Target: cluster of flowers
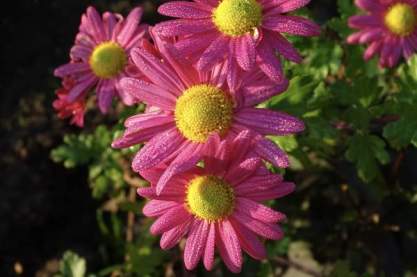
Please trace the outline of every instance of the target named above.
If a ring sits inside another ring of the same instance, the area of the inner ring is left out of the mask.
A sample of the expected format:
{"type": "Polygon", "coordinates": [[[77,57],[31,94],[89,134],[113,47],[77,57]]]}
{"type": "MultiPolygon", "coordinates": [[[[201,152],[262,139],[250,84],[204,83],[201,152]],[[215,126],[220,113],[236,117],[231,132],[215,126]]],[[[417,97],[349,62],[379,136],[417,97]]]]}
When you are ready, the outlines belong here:
{"type": "MultiPolygon", "coordinates": [[[[215,248],[231,271],[240,272],[242,264],[242,250],[255,259],[264,259],[267,253],[259,237],[276,240],[284,235],[278,224],[285,219],[284,215],[260,203],[281,197],[293,191],[295,185],[284,181],[280,175],[270,173],[264,163],[268,162],[277,167],[288,167],[287,155],[265,136],[280,136],[294,134],[305,129],[302,121],[284,113],[260,108],[256,105],[288,89],[288,81],[285,77],[280,62],[282,58],[298,63],[302,61],[301,56],[282,34],[309,36],[319,35],[320,28],[305,18],[286,14],[309,4],[309,0],[195,0],[168,2],[159,7],[159,12],[164,15],[179,18],[160,23],[153,27],[140,24],[142,10],[136,7],[125,20],[121,15],[107,12],[101,16],[91,6],[83,16],[75,44],[70,53],[71,62],[56,69],[55,75],[63,78],[63,88],[58,91],[58,99],[54,104],[61,118],[73,116],[72,122],[81,126],[87,92],[95,86],[99,109],[104,113],[109,110],[114,96],[127,105],[143,102],[148,106],[145,111],[126,120],[124,134],[111,145],[116,148],[124,148],[143,143],[144,147],[134,157],[132,168],[150,182],[151,186],[137,190],[140,195],[150,199],[143,211],[146,216],[158,218],[151,227],[152,234],[162,234],[160,244],[163,249],[170,249],[186,236],[184,259],[186,269],[194,269],[201,259],[207,271],[213,268],[215,248]]],[[[349,42],[371,42],[364,56],[368,58],[381,51],[381,66],[396,64],[402,49],[404,56],[409,57],[415,46],[416,0],[357,0],[358,6],[376,14],[352,17],[350,25],[364,29],[348,38],[349,42]]]]}

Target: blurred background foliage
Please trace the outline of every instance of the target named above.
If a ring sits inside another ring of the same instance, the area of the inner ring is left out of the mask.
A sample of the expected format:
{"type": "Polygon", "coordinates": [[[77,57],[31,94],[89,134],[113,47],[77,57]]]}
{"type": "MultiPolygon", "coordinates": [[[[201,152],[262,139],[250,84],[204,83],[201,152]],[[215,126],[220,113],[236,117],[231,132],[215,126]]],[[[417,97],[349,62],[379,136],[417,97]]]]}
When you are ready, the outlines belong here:
{"type": "MultiPolygon", "coordinates": [[[[288,170],[272,169],[285,174],[286,179],[297,182],[297,190],[291,195],[269,204],[275,208],[286,213],[289,219],[284,226],[286,237],[278,242],[266,242],[270,259],[259,262],[246,258],[241,276],[329,276],[342,277],[375,276],[413,276],[417,271],[417,94],[417,57],[391,70],[380,70],[375,60],[365,63],[362,59],[363,47],[346,45],[345,38],[351,32],[346,25],[346,19],[357,11],[351,0],[315,0],[299,14],[313,18],[324,27],[319,38],[289,38],[306,58],[302,65],[285,63],[285,71],[291,83],[288,91],[265,102],[262,106],[291,113],[305,120],[307,130],[299,136],[271,138],[290,154],[292,165],[288,170]]],[[[163,19],[155,13],[160,1],[73,1],[19,0],[9,9],[3,8],[0,27],[6,39],[1,45],[2,63],[1,140],[0,237],[0,276],[223,276],[231,275],[218,260],[213,273],[207,273],[200,267],[192,273],[183,268],[181,256],[182,245],[168,252],[160,250],[158,237],[151,236],[148,231],[151,221],[140,214],[145,201],[136,196],[136,188],[147,183],[130,171],[130,160],[137,147],[120,151],[109,147],[111,141],[121,133],[123,120],[132,114],[141,112],[144,106],[125,108],[116,104],[110,115],[102,116],[91,106],[86,116],[86,128],[79,129],[57,119],[51,105],[59,81],[52,77],[53,68],[67,61],[69,48],[77,31],[80,16],[88,5],[125,14],[137,4],[145,6],[145,21],[152,24],[163,19]]]]}

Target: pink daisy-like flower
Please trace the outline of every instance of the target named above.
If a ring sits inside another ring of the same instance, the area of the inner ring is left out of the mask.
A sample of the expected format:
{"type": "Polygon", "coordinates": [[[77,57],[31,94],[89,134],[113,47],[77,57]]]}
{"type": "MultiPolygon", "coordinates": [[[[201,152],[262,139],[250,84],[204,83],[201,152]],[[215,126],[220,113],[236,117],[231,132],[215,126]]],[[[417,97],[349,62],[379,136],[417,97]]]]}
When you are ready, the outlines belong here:
{"type": "Polygon", "coordinates": [[[380,55],[379,63],[381,67],[392,67],[397,64],[401,56],[407,59],[411,57],[417,49],[417,1],[413,0],[356,0],[355,3],[360,8],[368,12],[366,15],[357,15],[349,18],[349,27],[361,30],[351,35],[347,39],[348,43],[357,44],[369,44],[364,54],[364,59],[369,61],[376,53],[380,55]]]}
{"type": "Polygon", "coordinates": [[[109,110],[113,97],[120,97],[125,104],[130,105],[136,101],[130,96],[124,93],[120,88],[119,82],[122,77],[128,76],[130,53],[133,48],[139,46],[140,42],[147,33],[148,25],[139,25],[142,12],[142,8],[134,8],[125,20],[121,15],[105,12],[102,17],[99,14],[93,7],[89,7],[86,13],[82,17],[81,24],[79,28],[79,32],[76,37],[75,43],[70,52],[71,62],[57,68],[54,72],[55,76],[63,78],[69,76],[74,79],[76,83],[69,93],[68,97],[68,101],[72,102],[83,97],[88,90],[95,87],[98,100],[98,105],[101,111],[105,113],[109,110]]]}
{"type": "Polygon", "coordinates": [[[68,95],[69,91],[73,88],[75,81],[69,78],[64,78],[62,81],[62,87],[56,90],[57,99],[53,101],[53,106],[57,113],[59,118],[63,119],[71,117],[70,123],[79,127],[84,127],[85,99],[81,99],[73,102],[68,102],[68,95]]]}
{"type": "Polygon", "coordinates": [[[209,137],[213,134],[217,134],[222,138],[235,137],[241,130],[252,130],[262,137],[253,149],[257,153],[263,158],[280,167],[288,166],[287,155],[272,142],[262,136],[267,135],[287,135],[302,131],[304,127],[303,122],[298,119],[281,112],[277,112],[254,107],[274,95],[285,91],[288,85],[287,79],[279,85],[272,81],[260,71],[244,72],[234,77],[240,85],[236,90],[230,90],[226,84],[225,78],[228,67],[227,63],[219,65],[208,71],[197,71],[188,60],[182,58],[170,44],[166,44],[155,38],[156,49],[160,50],[160,55],[156,56],[144,49],[137,48],[132,51],[132,60],[145,76],[146,80],[131,78],[122,78],[121,85],[123,89],[152,108],[143,114],[136,115],[126,120],[125,124],[127,128],[122,137],[113,142],[112,146],[116,148],[123,148],[142,143],[147,141],[146,145],[140,150],[133,160],[132,167],[137,172],[156,166],[163,162],[170,163],[165,173],[165,177],[159,182],[156,189],[159,194],[169,179],[184,162],[189,161],[191,156],[198,152],[203,153],[211,150],[215,145],[209,137]]]}
{"type": "Polygon", "coordinates": [[[251,71],[256,64],[273,80],[281,82],[283,74],[281,65],[276,53],[289,60],[298,63],[303,60],[296,50],[281,33],[304,36],[319,35],[320,29],[315,23],[301,17],[284,14],[295,10],[308,4],[311,0],[209,0],[205,1],[195,0],[193,2],[181,1],[169,2],[160,6],[158,11],[164,15],[180,18],[180,19],[163,22],[156,25],[156,32],[165,37],[178,37],[177,49],[197,62],[198,70],[207,70],[226,58],[230,59],[228,73],[233,74],[238,68],[237,64],[245,71],[251,71]]]}
{"type": "MultiPolygon", "coordinates": [[[[283,232],[277,223],[285,219],[285,215],[264,206],[261,202],[282,197],[292,192],[295,186],[291,183],[284,182],[280,175],[272,174],[265,168],[261,159],[252,155],[250,149],[253,145],[254,139],[246,132],[242,132],[231,141],[221,141],[210,155],[202,157],[204,167],[200,167],[190,163],[183,169],[182,173],[173,176],[164,192],[158,195],[154,187],[140,188],[138,194],[151,200],[145,205],[143,212],[146,216],[158,218],[151,227],[151,233],[156,235],[162,234],[160,245],[165,250],[173,247],[185,236],[186,240],[184,255],[184,262],[187,269],[193,270],[202,258],[206,270],[213,269],[215,249],[219,252],[222,259],[230,270],[236,273],[240,272],[242,264],[242,249],[253,258],[260,260],[266,258],[266,251],[259,237],[275,240],[283,238],[283,232]]],[[[164,169],[154,169],[147,172],[143,175],[153,185],[157,182],[164,169]]]]}

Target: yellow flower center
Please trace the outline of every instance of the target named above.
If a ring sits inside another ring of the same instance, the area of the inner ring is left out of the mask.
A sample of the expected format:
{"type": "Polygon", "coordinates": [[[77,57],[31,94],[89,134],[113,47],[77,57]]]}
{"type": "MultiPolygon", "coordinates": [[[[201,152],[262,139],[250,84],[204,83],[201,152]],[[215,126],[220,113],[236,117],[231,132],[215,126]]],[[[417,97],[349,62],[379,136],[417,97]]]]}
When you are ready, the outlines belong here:
{"type": "Polygon", "coordinates": [[[233,188],[223,180],[215,176],[209,175],[205,176],[200,176],[196,177],[189,182],[186,195],[186,201],[189,211],[197,217],[204,220],[215,221],[229,216],[233,211],[235,198],[233,188]]]}
{"type": "Polygon", "coordinates": [[[233,109],[233,104],[230,96],[221,90],[211,85],[202,84],[190,87],[177,99],[175,110],[175,118],[177,127],[184,137],[191,141],[203,143],[207,140],[211,133],[216,132],[221,136],[226,134],[231,124],[233,109]]]}
{"type": "Polygon", "coordinates": [[[127,60],[127,56],[123,48],[119,44],[112,42],[104,42],[95,47],[89,59],[89,63],[92,70],[96,76],[105,79],[111,78],[119,74],[121,70],[125,67],[127,60]]]}
{"type": "Polygon", "coordinates": [[[411,5],[404,3],[399,3],[392,5],[386,14],[384,20],[385,20],[385,24],[390,31],[395,34],[399,36],[406,36],[412,33],[415,29],[417,22],[417,18],[416,13],[414,9],[411,5]]]}
{"type": "Polygon", "coordinates": [[[253,31],[261,24],[262,20],[262,8],[260,4],[255,0],[223,0],[214,11],[212,17],[214,23],[219,31],[226,35],[234,37],[243,35],[249,32],[253,31]]]}

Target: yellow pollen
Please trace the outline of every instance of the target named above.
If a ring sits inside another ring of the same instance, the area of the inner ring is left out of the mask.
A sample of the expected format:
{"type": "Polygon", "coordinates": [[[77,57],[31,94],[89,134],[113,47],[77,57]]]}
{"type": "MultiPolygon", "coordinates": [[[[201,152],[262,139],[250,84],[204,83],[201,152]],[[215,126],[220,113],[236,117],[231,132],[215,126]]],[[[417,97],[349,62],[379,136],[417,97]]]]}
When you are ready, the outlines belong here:
{"type": "Polygon", "coordinates": [[[175,116],[176,126],[185,138],[194,142],[204,143],[212,133],[216,132],[221,136],[226,134],[231,124],[233,111],[233,104],[230,96],[218,88],[210,85],[203,84],[190,87],[177,99],[175,110],[175,116]]]}
{"type": "Polygon", "coordinates": [[[392,5],[386,14],[384,19],[386,27],[394,34],[400,36],[406,36],[410,34],[414,31],[417,24],[417,17],[416,13],[414,9],[411,5],[404,3],[399,3],[392,5]]]}
{"type": "Polygon", "coordinates": [[[262,8],[260,4],[255,0],[223,0],[213,12],[212,19],[215,25],[219,31],[226,35],[234,37],[243,35],[247,33],[255,31],[257,27],[261,24],[262,20],[262,8]]]}
{"type": "Polygon", "coordinates": [[[200,176],[196,177],[189,182],[186,194],[186,201],[188,209],[192,214],[201,219],[210,221],[214,221],[222,219],[230,215],[233,211],[235,198],[233,188],[223,180],[215,176],[209,175],[205,176],[200,176]]]}
{"type": "Polygon", "coordinates": [[[119,74],[121,70],[125,67],[127,60],[127,56],[123,48],[119,44],[112,42],[104,42],[95,47],[89,59],[89,63],[92,70],[96,76],[105,79],[111,78],[119,74]]]}

